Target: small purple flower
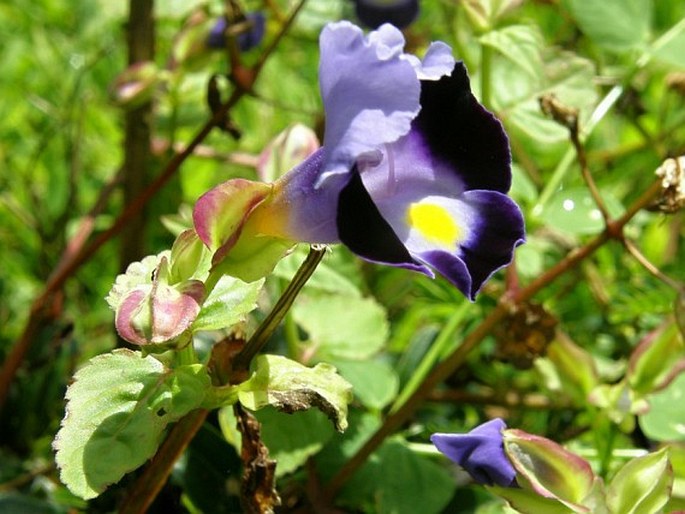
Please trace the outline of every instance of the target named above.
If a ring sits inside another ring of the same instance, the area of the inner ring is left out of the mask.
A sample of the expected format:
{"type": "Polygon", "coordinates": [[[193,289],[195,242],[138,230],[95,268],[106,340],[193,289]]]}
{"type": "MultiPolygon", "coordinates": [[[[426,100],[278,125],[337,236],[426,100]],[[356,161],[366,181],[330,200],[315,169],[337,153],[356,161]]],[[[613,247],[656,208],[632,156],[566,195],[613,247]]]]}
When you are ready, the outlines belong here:
{"type": "Polygon", "coordinates": [[[419,4],[418,0],[353,0],[356,14],[360,21],[365,25],[371,28],[375,29],[385,23],[389,23],[399,28],[403,28],[411,24],[417,17],[419,10],[419,4]]]}
{"type": "Polygon", "coordinates": [[[503,420],[496,418],[473,429],[467,434],[460,434],[438,433],[432,435],[430,439],[439,451],[466,470],[476,482],[486,485],[497,485],[503,487],[516,487],[516,471],[505,453],[502,432],[507,428],[503,420]]]}
{"type": "MultiPolygon", "coordinates": [[[[245,52],[259,45],[264,36],[265,30],[265,18],[262,12],[252,12],[245,15],[245,23],[249,24],[248,30],[240,31],[236,36],[238,46],[241,51],[245,52]]],[[[228,27],[228,23],[226,18],[222,16],[217,21],[212,28],[207,38],[207,47],[215,49],[222,49],[226,47],[226,31],[228,27]]]]}
{"type": "Polygon", "coordinates": [[[447,44],[433,42],[422,60],[403,52],[404,39],[399,29],[387,24],[366,36],[349,21],[326,25],[321,35],[320,84],[326,115],[324,146],[296,168],[275,182],[270,197],[254,209],[250,221],[254,232],[296,241],[315,243],[343,243],[365,260],[414,270],[433,277],[433,269],[443,275],[472,300],[490,275],[511,261],[514,248],[524,241],[524,222],[518,206],[506,195],[511,179],[509,142],[500,122],[473,98],[464,64],[455,61],[447,44]]]}

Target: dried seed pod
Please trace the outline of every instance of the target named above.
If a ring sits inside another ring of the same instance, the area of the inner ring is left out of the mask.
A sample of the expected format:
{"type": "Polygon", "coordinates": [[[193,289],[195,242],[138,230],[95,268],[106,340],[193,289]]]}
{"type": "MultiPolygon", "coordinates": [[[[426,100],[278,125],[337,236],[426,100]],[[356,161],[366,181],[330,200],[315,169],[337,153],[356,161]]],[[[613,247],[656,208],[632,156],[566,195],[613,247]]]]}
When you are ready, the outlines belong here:
{"type": "Polygon", "coordinates": [[[651,205],[649,209],[654,211],[658,211],[669,214],[673,214],[685,206],[685,156],[680,156],[676,158],[668,158],[656,169],[655,174],[662,179],[662,188],[660,197],[651,205]]]}

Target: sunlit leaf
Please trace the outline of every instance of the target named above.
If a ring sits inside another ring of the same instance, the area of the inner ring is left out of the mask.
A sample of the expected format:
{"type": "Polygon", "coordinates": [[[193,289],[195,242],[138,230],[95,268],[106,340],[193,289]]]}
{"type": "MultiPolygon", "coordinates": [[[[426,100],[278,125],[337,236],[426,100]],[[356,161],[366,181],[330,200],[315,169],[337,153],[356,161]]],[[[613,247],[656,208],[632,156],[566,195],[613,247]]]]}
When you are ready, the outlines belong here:
{"type": "Polygon", "coordinates": [[[223,276],[218,282],[203,304],[199,314],[192,326],[192,331],[209,330],[217,330],[230,327],[244,320],[247,314],[256,308],[257,297],[263,286],[264,279],[249,283],[229,276],[223,276]]]}
{"type": "Polygon", "coordinates": [[[255,359],[253,376],[240,386],[239,398],[241,403],[249,409],[256,410],[268,405],[272,405],[282,411],[290,413],[315,407],[327,415],[338,431],[346,430],[348,404],[352,398],[352,390],[350,384],[337,374],[335,368],[328,364],[322,363],[310,368],[281,356],[273,355],[261,355],[255,359]]]}
{"type": "MultiPolygon", "coordinates": [[[[601,214],[589,192],[586,188],[568,188],[557,193],[547,205],[544,210],[542,216],[551,227],[573,234],[593,234],[601,232],[606,226],[601,214]]],[[[620,202],[611,194],[607,192],[601,192],[601,196],[611,216],[615,217],[623,213],[623,208],[620,202]]]]}
{"type": "Polygon", "coordinates": [[[372,409],[381,409],[388,405],[397,395],[399,388],[399,380],[397,375],[390,365],[382,361],[373,360],[357,361],[346,361],[338,359],[335,364],[340,374],[352,384],[355,395],[364,405],[372,409]]]}
{"type": "Polygon", "coordinates": [[[542,73],[542,58],[540,53],[542,45],[542,37],[539,31],[536,27],[528,25],[510,25],[500,29],[491,31],[480,37],[480,42],[495,49],[507,58],[511,64],[521,67],[525,72],[537,79],[542,73]]]}
{"type": "Polygon", "coordinates": [[[335,295],[318,295],[301,297],[294,306],[293,313],[297,322],[307,333],[311,342],[317,350],[316,354],[319,359],[336,358],[355,360],[363,360],[378,352],[386,341],[389,329],[385,311],[381,305],[373,299],[335,295]]]}
{"type": "Polygon", "coordinates": [[[638,418],[640,426],[648,438],[660,441],[685,441],[685,409],[673,407],[685,403],[685,373],[681,373],[668,387],[656,394],[649,396],[649,411],[638,418]]]}
{"type": "Polygon", "coordinates": [[[598,45],[610,50],[621,52],[639,47],[647,43],[652,17],[652,2],[648,0],[567,0],[572,14],[583,32],[598,45]]]}
{"type": "Polygon", "coordinates": [[[200,405],[209,384],[209,377],[200,365],[180,367],[172,371],[152,356],[142,357],[140,353],[127,350],[116,350],[111,353],[95,357],[77,372],[66,394],[67,401],[66,414],[54,443],[61,479],[74,494],[85,499],[96,497],[109,485],[118,481],[126,473],[140,466],[154,454],[160,442],[166,426],[200,405]]]}

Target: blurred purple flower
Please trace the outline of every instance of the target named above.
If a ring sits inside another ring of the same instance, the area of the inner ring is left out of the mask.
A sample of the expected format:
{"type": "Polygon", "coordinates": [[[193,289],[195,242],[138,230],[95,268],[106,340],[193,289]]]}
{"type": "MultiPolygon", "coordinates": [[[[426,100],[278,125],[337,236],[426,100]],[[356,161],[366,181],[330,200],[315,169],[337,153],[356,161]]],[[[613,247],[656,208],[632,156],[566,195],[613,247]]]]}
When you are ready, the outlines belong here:
{"type": "MultiPolygon", "coordinates": [[[[244,52],[249,50],[258,46],[264,37],[265,29],[265,18],[262,12],[253,12],[246,14],[244,23],[249,24],[246,30],[243,30],[237,33],[236,38],[239,49],[244,52]]],[[[222,49],[226,47],[226,31],[228,27],[228,22],[226,17],[221,16],[211,29],[206,41],[208,48],[218,49],[222,49]]]]}
{"type": "Polygon", "coordinates": [[[417,17],[419,10],[419,4],[418,0],[353,0],[356,14],[360,21],[365,25],[371,28],[375,29],[385,23],[389,23],[399,28],[403,28],[411,24],[417,17]]]}
{"type": "Polygon", "coordinates": [[[511,261],[514,247],[524,241],[524,223],[519,207],[506,195],[511,179],[509,142],[500,122],[477,101],[471,92],[465,65],[455,61],[447,44],[433,42],[422,59],[403,53],[404,39],[399,29],[387,24],[365,37],[361,30],[347,21],[326,26],[321,34],[320,83],[326,115],[324,146],[319,151],[274,183],[272,193],[250,215],[253,232],[302,242],[321,243],[341,242],[366,260],[413,270],[434,277],[433,269],[442,274],[472,300],[483,284],[494,272],[511,261]]]}
{"type": "Polygon", "coordinates": [[[516,486],[516,471],[505,453],[502,431],[506,429],[506,425],[503,420],[496,418],[473,429],[467,434],[460,434],[438,433],[432,435],[430,439],[439,451],[466,470],[475,481],[484,485],[497,485],[503,487],[509,487],[516,486]]]}

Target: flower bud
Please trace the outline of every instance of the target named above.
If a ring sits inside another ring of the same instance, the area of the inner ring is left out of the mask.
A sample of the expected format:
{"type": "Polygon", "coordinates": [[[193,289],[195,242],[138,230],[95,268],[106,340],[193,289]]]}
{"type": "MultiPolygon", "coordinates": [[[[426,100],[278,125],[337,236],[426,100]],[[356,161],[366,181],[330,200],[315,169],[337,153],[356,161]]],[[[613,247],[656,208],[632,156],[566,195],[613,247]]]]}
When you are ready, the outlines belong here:
{"type": "Polygon", "coordinates": [[[320,144],[314,132],[309,128],[300,124],[294,124],[283,131],[270,142],[260,155],[257,170],[260,180],[267,182],[272,182],[302,162],[319,148],[320,144]]]}
{"type": "Polygon", "coordinates": [[[194,230],[188,229],[179,234],[174,243],[171,250],[170,260],[169,283],[173,284],[193,278],[202,280],[209,270],[210,262],[210,255],[206,247],[194,230]]]}
{"type": "Polygon", "coordinates": [[[476,482],[486,485],[498,485],[504,487],[516,486],[516,472],[504,451],[502,430],[506,429],[506,424],[501,419],[496,418],[475,428],[467,434],[460,434],[438,433],[432,435],[430,439],[439,451],[466,470],[476,482]]]}
{"type": "Polygon", "coordinates": [[[128,109],[137,107],[151,100],[157,86],[163,79],[163,72],[159,70],[154,62],[148,61],[136,63],[130,66],[118,75],[110,87],[110,94],[113,100],[117,105],[128,109]]]}
{"type": "Polygon", "coordinates": [[[664,326],[658,328],[646,336],[637,346],[630,357],[627,373],[627,380],[630,388],[639,395],[644,395],[658,391],[666,387],[679,373],[685,369],[685,342],[676,324],[671,321],[664,326]]]}
{"type": "Polygon", "coordinates": [[[552,440],[515,429],[509,429],[503,431],[504,448],[507,455],[521,478],[518,482],[524,488],[531,489],[542,496],[555,499],[567,505],[574,506],[582,505],[583,501],[591,494],[595,480],[591,467],[584,459],[570,452],[552,440]]]}
{"type": "Polygon", "coordinates": [[[140,345],[165,343],[173,340],[189,328],[199,313],[205,297],[204,284],[197,280],[187,280],[171,287],[168,282],[168,264],[166,257],[162,257],[151,284],[141,284],[129,290],[121,299],[116,311],[115,327],[120,336],[131,343],[140,345]]]}

